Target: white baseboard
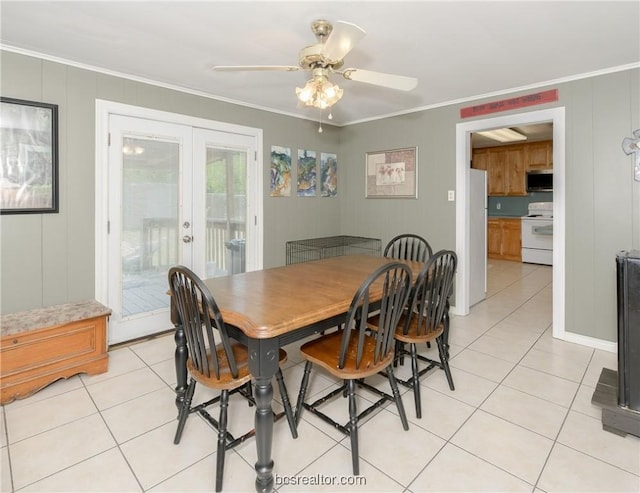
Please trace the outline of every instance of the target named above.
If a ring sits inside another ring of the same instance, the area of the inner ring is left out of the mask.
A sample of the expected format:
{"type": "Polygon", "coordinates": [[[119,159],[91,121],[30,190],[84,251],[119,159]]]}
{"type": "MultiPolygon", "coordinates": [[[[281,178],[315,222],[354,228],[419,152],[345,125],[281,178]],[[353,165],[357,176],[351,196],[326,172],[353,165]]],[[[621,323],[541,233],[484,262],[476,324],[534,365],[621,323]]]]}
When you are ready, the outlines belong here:
{"type": "Polygon", "coordinates": [[[575,343],[589,347],[606,351],[608,352],[617,353],[617,343],[613,342],[582,335],[565,331],[562,340],[569,342],[575,343]]]}

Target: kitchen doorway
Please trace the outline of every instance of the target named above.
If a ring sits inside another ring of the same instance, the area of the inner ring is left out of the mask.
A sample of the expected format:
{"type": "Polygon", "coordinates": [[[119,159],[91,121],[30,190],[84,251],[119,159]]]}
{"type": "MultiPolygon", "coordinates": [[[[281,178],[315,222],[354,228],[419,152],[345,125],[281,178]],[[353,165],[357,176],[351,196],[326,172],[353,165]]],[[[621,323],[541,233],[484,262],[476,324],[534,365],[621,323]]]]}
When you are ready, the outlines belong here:
{"type": "Polygon", "coordinates": [[[493,280],[488,278],[497,271],[489,268],[489,259],[535,264],[552,265],[552,206],[553,202],[552,181],[552,153],[553,123],[548,122],[471,133],[471,161],[469,197],[470,203],[470,307],[485,299],[487,287],[493,280]]]}
{"type": "Polygon", "coordinates": [[[470,267],[471,249],[470,235],[471,221],[471,207],[469,197],[471,149],[471,134],[483,130],[551,122],[553,127],[554,199],[553,211],[554,221],[553,256],[553,336],[564,340],[565,330],[564,323],[565,315],[565,267],[564,263],[565,239],[565,114],[564,107],[535,111],[461,123],[456,126],[456,194],[458,199],[456,205],[456,249],[459,255],[458,272],[456,287],[456,303],[454,314],[466,316],[469,312],[470,267]]]}

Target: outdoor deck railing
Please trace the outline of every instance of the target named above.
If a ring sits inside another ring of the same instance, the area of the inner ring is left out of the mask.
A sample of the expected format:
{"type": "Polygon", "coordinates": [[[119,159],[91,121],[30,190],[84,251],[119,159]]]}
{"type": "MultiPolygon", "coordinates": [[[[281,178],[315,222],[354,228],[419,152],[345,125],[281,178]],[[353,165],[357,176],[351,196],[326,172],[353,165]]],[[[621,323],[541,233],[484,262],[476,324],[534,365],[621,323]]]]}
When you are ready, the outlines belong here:
{"type": "MultiPolygon", "coordinates": [[[[178,264],[178,246],[181,239],[176,220],[171,218],[144,218],[142,232],[142,247],[141,270],[153,270],[178,264]]],[[[231,240],[245,238],[245,223],[240,221],[231,221],[224,219],[208,219],[206,224],[205,253],[205,261],[214,263],[219,270],[228,270],[230,251],[226,244],[231,240]]]]}

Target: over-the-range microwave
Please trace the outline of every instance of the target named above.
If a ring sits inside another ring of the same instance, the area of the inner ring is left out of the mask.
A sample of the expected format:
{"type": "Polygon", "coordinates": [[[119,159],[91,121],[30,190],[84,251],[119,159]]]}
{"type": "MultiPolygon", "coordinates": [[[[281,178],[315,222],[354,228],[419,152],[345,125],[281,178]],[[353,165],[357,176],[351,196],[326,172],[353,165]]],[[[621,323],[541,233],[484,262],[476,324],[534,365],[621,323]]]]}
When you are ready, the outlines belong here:
{"type": "Polygon", "coordinates": [[[526,172],[526,180],[527,192],[538,192],[543,191],[548,192],[553,191],[553,169],[546,169],[542,170],[537,170],[526,172]]]}

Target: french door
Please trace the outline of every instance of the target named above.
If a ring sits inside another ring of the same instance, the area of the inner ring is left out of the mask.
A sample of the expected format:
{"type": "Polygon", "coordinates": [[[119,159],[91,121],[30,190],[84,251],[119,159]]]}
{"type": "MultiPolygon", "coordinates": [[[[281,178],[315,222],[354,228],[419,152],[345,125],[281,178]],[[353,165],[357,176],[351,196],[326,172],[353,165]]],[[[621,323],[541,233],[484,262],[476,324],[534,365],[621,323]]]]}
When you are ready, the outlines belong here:
{"type": "Polygon", "coordinates": [[[162,121],[112,114],[109,118],[107,236],[106,305],[112,309],[109,325],[109,344],[117,343],[145,336],[171,328],[167,276],[168,269],[175,264],[186,265],[203,278],[233,274],[262,267],[259,252],[261,245],[258,223],[259,172],[256,165],[256,140],[252,136],[162,121]]]}

